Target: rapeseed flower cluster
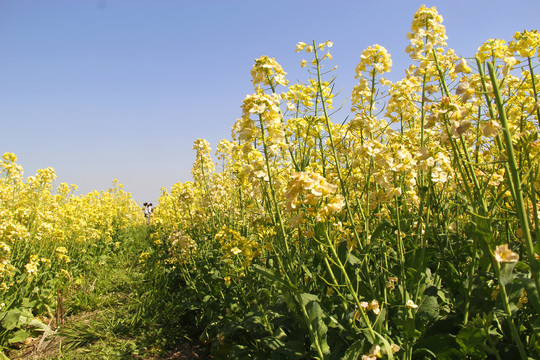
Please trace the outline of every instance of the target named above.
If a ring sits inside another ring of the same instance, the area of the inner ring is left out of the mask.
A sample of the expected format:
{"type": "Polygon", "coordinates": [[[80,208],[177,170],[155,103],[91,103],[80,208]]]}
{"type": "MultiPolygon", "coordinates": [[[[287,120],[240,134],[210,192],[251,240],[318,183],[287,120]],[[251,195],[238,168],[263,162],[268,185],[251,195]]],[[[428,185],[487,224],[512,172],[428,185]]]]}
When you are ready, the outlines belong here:
{"type": "Polygon", "coordinates": [[[248,239],[240,234],[239,232],[230,228],[224,227],[216,234],[215,238],[221,245],[223,252],[223,260],[231,263],[241,255],[241,260],[240,262],[242,267],[246,267],[250,265],[254,258],[260,255],[261,251],[261,247],[256,241],[248,239]]]}
{"type": "Polygon", "coordinates": [[[277,85],[288,85],[288,82],[285,78],[286,73],[281,66],[276,62],[274,58],[270,58],[267,56],[263,56],[255,60],[255,63],[251,71],[252,81],[255,88],[261,84],[273,87],[277,85]]]}
{"type": "Polygon", "coordinates": [[[285,196],[287,199],[287,211],[300,210],[305,210],[309,216],[313,217],[318,222],[326,220],[329,215],[340,211],[344,206],[344,200],[341,195],[336,194],[338,187],[330,183],[323,176],[311,171],[299,172],[293,174],[289,183],[285,196]]]}
{"type": "Polygon", "coordinates": [[[177,231],[169,236],[168,240],[172,249],[177,249],[176,253],[179,261],[184,261],[189,254],[197,250],[197,245],[195,241],[188,236],[188,235],[181,231],[177,231]]]}

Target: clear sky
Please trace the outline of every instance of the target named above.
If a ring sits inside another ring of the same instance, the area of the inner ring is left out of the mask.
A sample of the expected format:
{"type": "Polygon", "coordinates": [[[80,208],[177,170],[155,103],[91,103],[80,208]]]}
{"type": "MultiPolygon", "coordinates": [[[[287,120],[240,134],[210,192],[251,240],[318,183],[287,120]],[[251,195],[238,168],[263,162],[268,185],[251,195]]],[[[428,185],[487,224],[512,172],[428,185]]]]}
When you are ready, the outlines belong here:
{"type": "Polygon", "coordinates": [[[354,69],[363,50],[374,43],[388,48],[394,63],[391,80],[400,80],[410,62],[405,50],[413,14],[420,5],[437,6],[447,28],[448,43],[460,56],[473,56],[481,43],[490,38],[502,38],[509,41],[516,31],[539,29],[540,0],[451,0],[443,1],[389,0],[349,1],[249,0],[0,0],[0,154],[11,152],[16,153],[27,177],[40,168],[52,166],[57,174],[56,186],[62,182],[78,184],[80,194],[110,187],[113,179],[118,179],[138,202],[156,202],[162,187],[170,188],[175,182],[191,180],[190,168],[196,154],[191,150],[194,139],[205,138],[215,147],[221,138],[230,139],[230,129],[240,114],[242,99],[253,90],[249,76],[254,58],[264,55],[274,57],[283,67],[292,83],[305,75],[299,64],[303,55],[294,52],[296,42],[333,40],[333,63],[338,66],[337,88],[342,91],[342,102],[355,84],[354,69]]]}

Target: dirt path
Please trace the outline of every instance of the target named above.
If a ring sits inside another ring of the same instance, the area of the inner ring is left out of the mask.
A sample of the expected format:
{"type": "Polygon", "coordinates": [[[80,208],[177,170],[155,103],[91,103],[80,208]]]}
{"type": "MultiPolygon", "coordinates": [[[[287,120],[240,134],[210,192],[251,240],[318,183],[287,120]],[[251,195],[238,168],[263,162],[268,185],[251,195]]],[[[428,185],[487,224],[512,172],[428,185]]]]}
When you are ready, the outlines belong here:
{"type": "Polygon", "coordinates": [[[161,328],[153,319],[154,312],[150,305],[144,305],[141,299],[148,295],[140,284],[145,284],[145,271],[138,262],[138,254],[145,249],[144,244],[138,247],[132,246],[124,253],[112,253],[105,259],[103,264],[84,273],[82,279],[77,285],[73,284],[64,290],[64,295],[58,298],[56,308],[63,308],[65,313],[51,318],[38,318],[46,327],[44,332],[36,334],[7,353],[10,360],[21,359],[46,360],[94,360],[98,359],[117,360],[157,360],[198,359],[202,360],[211,359],[207,348],[189,343],[187,339],[179,339],[172,344],[164,339],[162,334],[167,330],[161,328]]]}
{"type": "Polygon", "coordinates": [[[30,338],[17,349],[11,350],[8,355],[9,360],[18,360],[27,359],[31,360],[76,359],[125,359],[148,360],[205,360],[212,359],[205,348],[185,344],[176,346],[173,350],[163,352],[156,348],[150,349],[142,348],[139,355],[135,350],[131,354],[124,352],[115,353],[105,349],[113,349],[127,342],[137,343],[137,338],[122,338],[110,337],[108,333],[94,335],[96,340],[74,346],[72,329],[79,329],[85,325],[91,328],[104,314],[102,309],[97,311],[80,313],[66,318],[60,330],[53,321],[48,322],[49,328],[42,336],[30,338]],[[69,330],[70,335],[66,336],[63,329],[69,330]],[[96,353],[96,348],[100,350],[96,353]]]}

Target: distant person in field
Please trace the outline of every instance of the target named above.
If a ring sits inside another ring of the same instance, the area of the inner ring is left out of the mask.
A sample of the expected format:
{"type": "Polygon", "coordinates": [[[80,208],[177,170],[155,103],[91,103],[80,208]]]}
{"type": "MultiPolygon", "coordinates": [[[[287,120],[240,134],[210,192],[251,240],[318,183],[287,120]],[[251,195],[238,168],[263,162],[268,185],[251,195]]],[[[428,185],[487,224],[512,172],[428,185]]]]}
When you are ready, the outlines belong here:
{"type": "Polygon", "coordinates": [[[143,212],[145,217],[148,217],[148,203],[144,202],[146,203],[143,203],[143,212]]]}
{"type": "Polygon", "coordinates": [[[151,203],[146,203],[146,202],[143,204],[144,208],[143,210],[145,218],[147,218],[147,223],[149,224],[150,222],[150,218],[153,212],[153,204],[151,203]]]}

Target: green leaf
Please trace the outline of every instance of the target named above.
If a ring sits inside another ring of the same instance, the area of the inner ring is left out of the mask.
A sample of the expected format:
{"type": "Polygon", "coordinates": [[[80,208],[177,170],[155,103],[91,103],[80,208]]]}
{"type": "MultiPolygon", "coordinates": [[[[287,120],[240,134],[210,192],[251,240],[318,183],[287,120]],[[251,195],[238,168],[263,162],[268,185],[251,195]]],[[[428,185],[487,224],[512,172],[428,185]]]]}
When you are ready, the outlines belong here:
{"type": "Polygon", "coordinates": [[[379,225],[371,235],[371,241],[373,241],[380,237],[384,230],[393,228],[392,227],[392,226],[388,221],[384,221],[379,225]]]}
{"type": "Polygon", "coordinates": [[[303,353],[304,345],[303,341],[296,340],[292,340],[287,342],[284,346],[277,349],[271,354],[274,359],[277,354],[285,356],[285,358],[293,360],[298,359],[303,359],[305,354],[303,353]]]}
{"type": "Polygon", "coordinates": [[[424,357],[420,357],[420,354],[428,353],[431,354],[436,354],[437,360],[452,360],[464,358],[460,352],[456,343],[455,336],[450,334],[438,334],[431,336],[425,338],[415,346],[415,349],[413,354],[413,358],[426,358],[424,357]]]}
{"type": "Polygon", "coordinates": [[[501,263],[500,276],[499,281],[502,286],[505,286],[513,281],[515,274],[513,270],[516,264],[515,262],[503,262],[505,263],[501,263]]]}
{"type": "Polygon", "coordinates": [[[531,303],[537,312],[538,313],[540,313],[540,303],[538,294],[538,290],[535,285],[534,279],[530,278],[521,278],[521,281],[527,293],[527,298],[528,296],[529,303],[531,303]]]}
{"type": "Polygon", "coordinates": [[[280,284],[285,288],[290,291],[294,291],[296,289],[294,289],[282,278],[273,271],[273,270],[265,268],[259,265],[253,265],[253,268],[256,272],[270,280],[271,280],[280,284]]]}
{"type": "Polygon", "coordinates": [[[486,348],[485,343],[487,335],[484,329],[471,326],[467,326],[460,330],[457,336],[456,341],[460,348],[463,353],[470,356],[484,358],[486,355],[486,348]]]}
{"type": "Polygon", "coordinates": [[[307,293],[303,293],[299,295],[299,297],[301,302],[301,306],[306,307],[308,303],[313,302],[317,302],[318,300],[318,296],[313,294],[307,293]]]}
{"type": "Polygon", "coordinates": [[[364,339],[360,339],[356,341],[348,348],[343,357],[342,360],[356,360],[360,359],[363,354],[364,339]]]}
{"type": "Polygon", "coordinates": [[[328,329],[323,319],[325,315],[322,309],[319,304],[317,295],[307,293],[303,293],[299,295],[299,300],[300,304],[306,311],[308,315],[308,320],[311,327],[313,333],[310,334],[312,338],[312,347],[315,346],[315,341],[318,342],[322,352],[325,354],[329,353],[330,349],[327,343],[327,331],[328,329]]]}
{"type": "Polygon", "coordinates": [[[533,330],[538,340],[539,337],[540,339],[540,318],[537,318],[534,325],[533,326],[533,330]]]}
{"type": "Polygon", "coordinates": [[[416,318],[417,322],[424,324],[437,320],[439,317],[439,306],[438,301],[436,296],[426,296],[423,300],[418,309],[416,314],[416,318]]]}
{"type": "Polygon", "coordinates": [[[287,340],[287,335],[285,331],[284,331],[282,327],[278,327],[280,328],[275,329],[273,336],[283,342],[287,340]]]}
{"type": "Polygon", "coordinates": [[[379,337],[381,341],[380,344],[383,346],[380,346],[380,347],[385,349],[387,358],[389,360],[394,360],[394,358],[391,346],[390,344],[385,337],[381,334],[375,331],[373,333],[379,337]]]}
{"type": "Polygon", "coordinates": [[[33,330],[44,332],[50,330],[50,327],[37,319],[32,319],[28,325],[33,328],[35,329],[33,330]]]}
{"type": "Polygon", "coordinates": [[[13,309],[9,310],[1,321],[1,324],[5,330],[12,330],[18,326],[19,324],[19,319],[21,315],[21,311],[18,309],[13,309]]]}
{"type": "Polygon", "coordinates": [[[25,341],[29,336],[30,334],[24,330],[18,330],[9,338],[8,342],[11,344],[12,344],[25,341]]]}
{"type": "Polygon", "coordinates": [[[372,327],[376,331],[382,331],[384,325],[387,320],[388,322],[387,315],[387,308],[385,307],[384,306],[378,315],[372,327]]]}
{"type": "Polygon", "coordinates": [[[324,313],[317,300],[317,296],[310,294],[301,294],[304,295],[310,295],[316,299],[307,303],[306,307],[311,325],[317,337],[318,342],[323,353],[327,355],[330,351],[330,347],[327,343],[327,327],[323,319],[324,317],[324,313]]]}
{"type": "Polygon", "coordinates": [[[267,336],[269,337],[264,337],[258,340],[259,345],[260,345],[267,349],[274,350],[275,350],[284,346],[285,344],[281,341],[275,337],[267,336]]]}
{"type": "Polygon", "coordinates": [[[348,256],[348,262],[352,265],[356,265],[361,264],[361,263],[360,259],[351,253],[348,256]]]}
{"type": "Polygon", "coordinates": [[[437,355],[435,354],[430,350],[426,348],[415,348],[414,352],[417,358],[421,358],[418,356],[425,353],[426,355],[425,354],[423,358],[424,360],[433,359],[437,359],[437,355]],[[426,357],[428,356],[432,357],[430,358],[426,357]]]}
{"type": "Polygon", "coordinates": [[[0,352],[0,360],[10,360],[4,353],[1,349],[0,352]]]}
{"type": "MultiPolygon", "coordinates": [[[[22,307],[26,308],[31,309],[37,304],[37,300],[33,300],[32,302],[29,298],[23,298],[22,301],[22,307]]],[[[39,294],[42,294],[40,291],[39,294]]]]}

